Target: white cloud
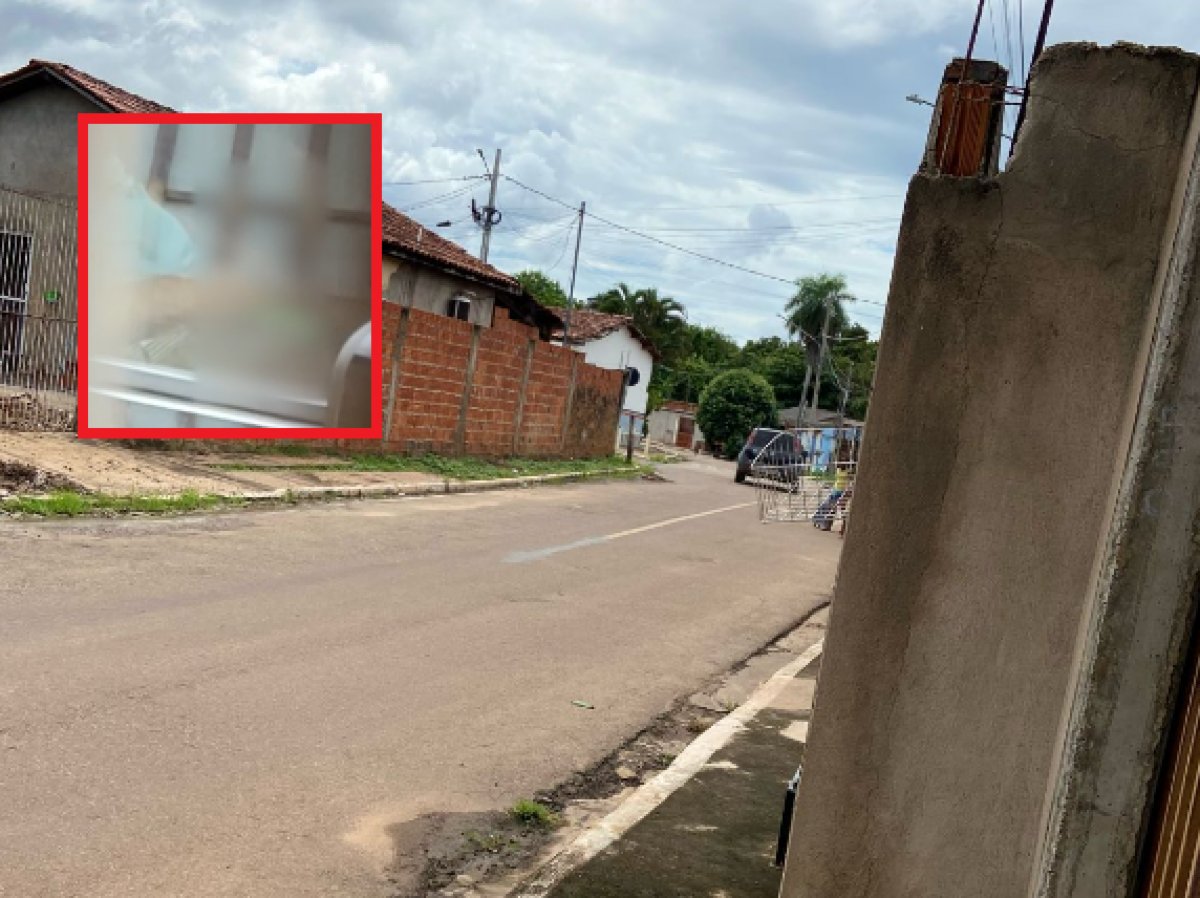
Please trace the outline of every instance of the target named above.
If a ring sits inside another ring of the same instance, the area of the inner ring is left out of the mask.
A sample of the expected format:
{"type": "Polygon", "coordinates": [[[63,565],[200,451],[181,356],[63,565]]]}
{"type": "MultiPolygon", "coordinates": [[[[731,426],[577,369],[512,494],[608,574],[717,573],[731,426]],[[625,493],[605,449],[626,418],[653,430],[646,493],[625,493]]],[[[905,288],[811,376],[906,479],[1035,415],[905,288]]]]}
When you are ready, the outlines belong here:
{"type": "MultiPolygon", "coordinates": [[[[853,292],[867,300],[885,300],[903,194],[924,142],[929,110],[902,101],[911,92],[932,96],[948,56],[964,49],[973,6],[957,0],[674,0],[565,3],[560,0],[458,0],[454,3],[290,0],[152,0],[137,6],[119,0],[10,0],[10,34],[0,52],[0,68],[15,68],[34,56],[63,60],[130,89],[186,110],[368,110],[384,112],[384,180],[456,178],[483,172],[475,148],[504,147],[503,171],[573,205],[584,199],[595,213],[690,249],[787,280],[819,271],[843,271],[853,292]]],[[[590,220],[585,230],[577,296],[591,295],[619,280],[657,287],[685,302],[693,320],[723,328],[740,339],[781,331],[777,317],[790,285],[708,263],[590,220]]],[[[504,182],[499,204],[507,216],[493,238],[493,261],[511,270],[540,265],[566,283],[571,256],[570,211],[504,182]]],[[[1091,38],[1200,44],[1200,13],[1187,4],[1149,0],[1134,13],[1115,0],[1057,10],[1051,40],[1091,38]]],[[[479,236],[467,213],[471,197],[485,198],[483,183],[455,182],[387,188],[385,196],[401,208],[467,187],[467,191],[412,213],[426,223],[456,222],[446,233],[474,251],[479,236]]],[[[1024,10],[1028,49],[1041,4],[1027,3],[1024,10]]],[[[863,303],[857,315],[877,329],[880,307],[863,303]]],[[[993,54],[990,20],[985,20],[980,52],[993,54]]]]}

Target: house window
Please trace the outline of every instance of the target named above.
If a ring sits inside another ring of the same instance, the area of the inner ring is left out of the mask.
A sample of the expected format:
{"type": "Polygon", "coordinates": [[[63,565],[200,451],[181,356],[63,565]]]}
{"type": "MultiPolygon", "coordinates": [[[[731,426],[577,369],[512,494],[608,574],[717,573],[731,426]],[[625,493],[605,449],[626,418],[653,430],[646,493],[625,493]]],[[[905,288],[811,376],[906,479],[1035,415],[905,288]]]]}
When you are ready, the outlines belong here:
{"type": "Polygon", "coordinates": [[[447,316],[462,321],[469,321],[470,315],[471,300],[463,296],[453,297],[448,303],[447,310],[447,316]]]}

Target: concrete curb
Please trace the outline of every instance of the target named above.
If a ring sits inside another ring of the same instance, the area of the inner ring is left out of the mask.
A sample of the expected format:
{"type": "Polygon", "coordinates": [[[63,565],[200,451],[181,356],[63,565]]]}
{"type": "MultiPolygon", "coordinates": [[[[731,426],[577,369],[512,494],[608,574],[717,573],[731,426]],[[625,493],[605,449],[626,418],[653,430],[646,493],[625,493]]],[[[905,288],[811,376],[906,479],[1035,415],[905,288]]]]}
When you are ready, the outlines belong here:
{"type": "Polygon", "coordinates": [[[615,468],[589,472],[571,472],[504,478],[462,481],[446,480],[434,482],[407,484],[369,484],[358,486],[321,486],[286,488],[228,496],[223,498],[244,500],[250,502],[267,502],[353,498],[399,497],[469,493],[529,487],[554,483],[574,482],[591,479],[627,479],[636,472],[615,468]]]}
{"type": "MultiPolygon", "coordinates": [[[[720,719],[685,747],[667,768],[640,786],[602,819],[589,826],[564,848],[545,862],[530,876],[507,893],[507,898],[544,898],[569,874],[594,858],[622,837],[700,771],[713,755],[726,745],[806,667],[823,654],[825,640],[822,638],[776,670],[769,678],[759,685],[743,703],[720,719]]],[[[804,620],[810,619],[821,609],[814,609],[804,620]]]]}
{"type": "MultiPolygon", "coordinates": [[[[252,505],[347,499],[358,499],[460,494],[531,487],[542,485],[598,479],[628,479],[638,474],[636,470],[611,468],[594,471],[561,473],[481,480],[461,481],[445,480],[421,483],[403,484],[378,483],[353,486],[306,486],[246,492],[234,494],[215,494],[219,499],[233,503],[242,502],[252,505]]],[[[178,497],[179,493],[137,493],[129,495],[147,496],[178,497]]],[[[26,494],[27,498],[49,498],[49,493],[26,494]]]]}

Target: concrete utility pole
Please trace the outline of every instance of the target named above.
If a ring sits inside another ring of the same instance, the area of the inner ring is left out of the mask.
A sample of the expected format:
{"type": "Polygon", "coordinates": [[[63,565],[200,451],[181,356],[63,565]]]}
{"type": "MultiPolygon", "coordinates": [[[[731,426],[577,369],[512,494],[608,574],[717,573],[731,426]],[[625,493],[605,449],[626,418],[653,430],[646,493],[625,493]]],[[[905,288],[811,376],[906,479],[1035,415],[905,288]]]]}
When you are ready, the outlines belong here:
{"type": "Polygon", "coordinates": [[[571,275],[564,324],[563,346],[567,345],[567,341],[570,331],[574,292],[584,219],[586,212],[586,202],[582,200],[578,214],[577,236],[571,275]]]}
{"type": "MultiPolygon", "coordinates": [[[[501,161],[501,151],[498,147],[495,153],[494,164],[490,172],[490,187],[488,203],[482,211],[482,226],[483,232],[480,253],[481,260],[486,262],[488,258],[491,229],[499,220],[495,218],[496,212],[495,205],[501,161]]],[[[484,160],[486,169],[486,158],[484,160]]],[[[482,149],[480,155],[482,159],[482,149]]]]}
{"type": "Polygon", "coordinates": [[[839,300],[840,296],[830,297],[825,302],[825,312],[820,339],[816,369],[813,379],[813,387],[811,403],[811,419],[815,425],[817,419],[816,413],[818,408],[821,377],[827,348],[828,334],[832,302],[839,300]]]}

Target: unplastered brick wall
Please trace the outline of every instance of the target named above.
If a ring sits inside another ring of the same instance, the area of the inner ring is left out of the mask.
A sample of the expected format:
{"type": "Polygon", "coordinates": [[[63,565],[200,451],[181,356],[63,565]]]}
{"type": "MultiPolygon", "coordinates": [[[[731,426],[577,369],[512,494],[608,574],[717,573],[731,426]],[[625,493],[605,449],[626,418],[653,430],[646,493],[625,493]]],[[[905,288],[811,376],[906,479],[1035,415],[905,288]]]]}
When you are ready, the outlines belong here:
{"type": "Polygon", "coordinates": [[[384,449],[391,452],[546,457],[598,457],[612,453],[621,393],[621,373],[587,365],[576,351],[539,341],[536,330],[509,319],[503,310],[497,309],[493,327],[484,327],[385,302],[383,318],[383,357],[384,449]]]}

